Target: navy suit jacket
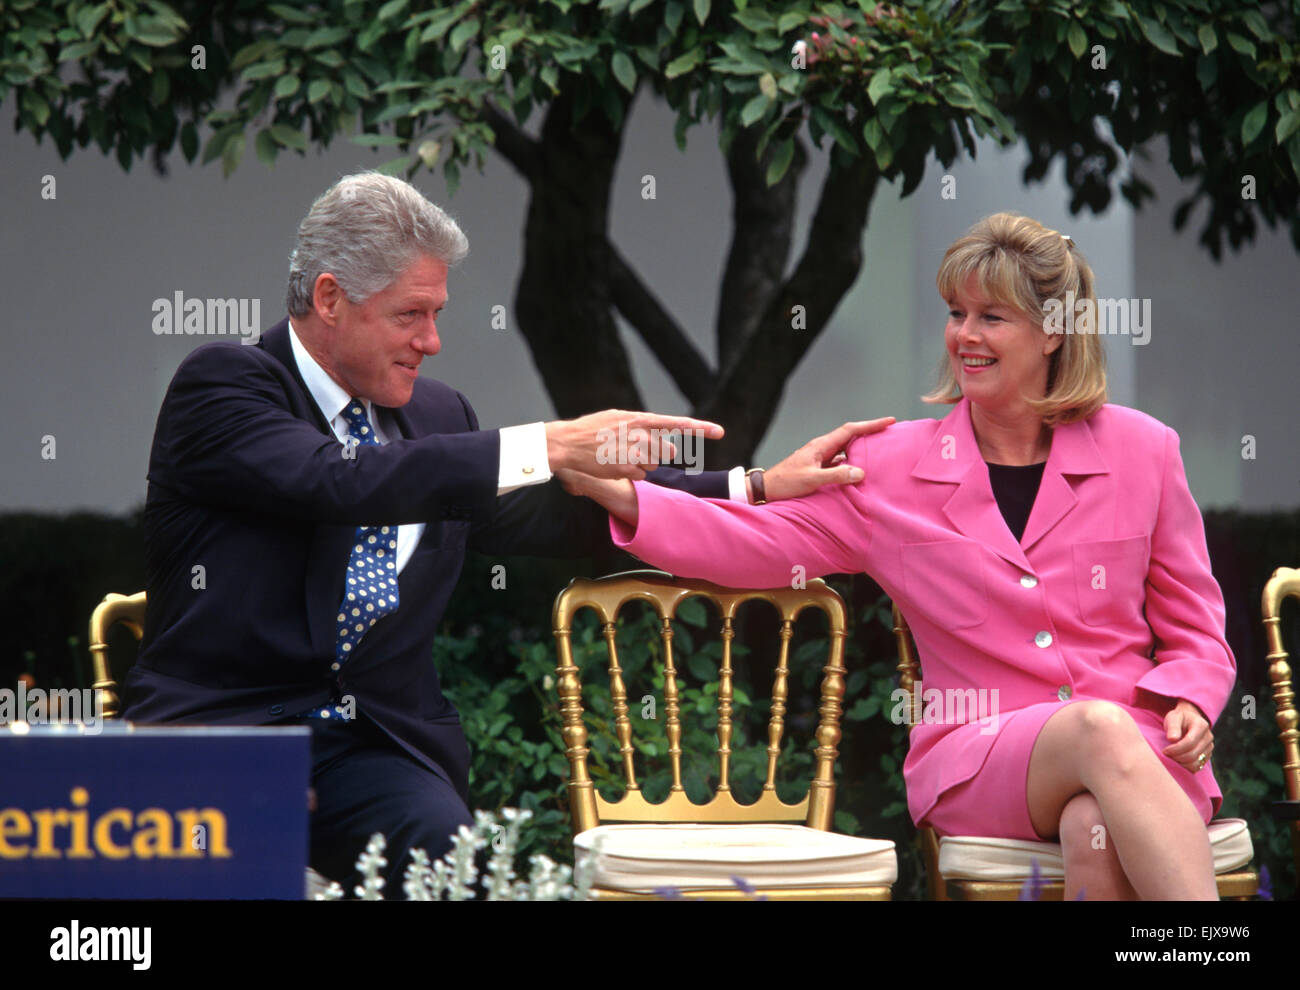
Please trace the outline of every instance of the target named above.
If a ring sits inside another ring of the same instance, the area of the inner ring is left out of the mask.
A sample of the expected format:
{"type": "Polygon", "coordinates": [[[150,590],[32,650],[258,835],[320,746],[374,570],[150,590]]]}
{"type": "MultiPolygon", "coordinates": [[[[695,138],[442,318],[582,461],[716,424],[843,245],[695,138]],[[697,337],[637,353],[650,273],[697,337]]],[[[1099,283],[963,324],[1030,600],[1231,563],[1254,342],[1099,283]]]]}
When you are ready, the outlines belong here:
{"type": "MultiPolygon", "coordinates": [[[[490,554],[585,556],[610,545],[606,514],[588,500],[571,497],[554,481],[498,496],[499,432],[480,430],[466,397],[441,382],[420,377],[408,405],[388,410],[401,433],[384,446],[358,446],[348,458],[297,372],[284,319],[252,346],[223,342],[200,345],[179,366],[160,409],[151,453],[144,520],[148,595],[142,652],[126,679],[126,717],[136,721],[247,725],[274,722],[346,695],[398,745],[467,795],[468,751],[456,709],[443,696],[430,653],[468,548],[490,554]],[[336,619],[356,526],[425,522],[425,532],[399,577],[399,608],[373,625],[338,673],[332,673],[336,619]]],[[[653,479],[704,497],[727,497],[725,472],[686,473],[664,467],[653,479]]]]}

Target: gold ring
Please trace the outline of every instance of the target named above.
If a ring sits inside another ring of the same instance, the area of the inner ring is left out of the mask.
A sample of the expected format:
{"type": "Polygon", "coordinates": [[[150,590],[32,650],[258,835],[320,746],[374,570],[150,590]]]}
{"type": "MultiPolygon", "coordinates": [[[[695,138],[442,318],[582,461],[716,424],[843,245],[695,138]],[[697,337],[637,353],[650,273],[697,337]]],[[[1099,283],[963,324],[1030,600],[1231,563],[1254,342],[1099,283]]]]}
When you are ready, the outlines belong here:
{"type": "Polygon", "coordinates": [[[1198,758],[1196,767],[1196,771],[1203,769],[1208,759],[1208,754],[1202,753],[1198,758]]]}

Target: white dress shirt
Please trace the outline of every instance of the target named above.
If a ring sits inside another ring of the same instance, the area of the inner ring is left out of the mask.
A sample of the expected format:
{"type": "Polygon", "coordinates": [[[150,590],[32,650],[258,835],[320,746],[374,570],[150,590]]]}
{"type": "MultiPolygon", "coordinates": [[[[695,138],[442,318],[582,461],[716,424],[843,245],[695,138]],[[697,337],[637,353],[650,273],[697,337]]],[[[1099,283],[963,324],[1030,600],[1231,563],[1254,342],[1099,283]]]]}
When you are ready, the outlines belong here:
{"type": "MultiPolygon", "coordinates": [[[[523,486],[548,482],[552,476],[547,455],[544,423],[538,423],[500,428],[500,453],[498,496],[523,486]]],[[[313,399],[341,443],[350,435],[347,423],[341,412],[353,398],[321,368],[302,343],[290,321],[289,332],[292,351],[300,373],[313,399]]],[[[425,523],[411,523],[398,526],[397,569],[399,574],[410,558],[424,531],[425,523]]],[[[376,440],[381,445],[400,432],[385,410],[378,416],[368,399],[362,400],[376,440]]]]}

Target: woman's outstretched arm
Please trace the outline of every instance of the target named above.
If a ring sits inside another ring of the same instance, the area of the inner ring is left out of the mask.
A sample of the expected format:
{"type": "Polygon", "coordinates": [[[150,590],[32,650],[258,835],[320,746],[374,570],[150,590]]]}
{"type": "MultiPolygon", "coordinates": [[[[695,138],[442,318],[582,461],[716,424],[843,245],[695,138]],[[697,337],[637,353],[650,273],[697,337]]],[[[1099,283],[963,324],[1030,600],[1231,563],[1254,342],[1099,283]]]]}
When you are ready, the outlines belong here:
{"type": "MultiPolygon", "coordinates": [[[[648,563],[684,577],[701,578],[731,587],[760,588],[787,586],[827,573],[852,573],[865,570],[871,530],[864,480],[854,485],[829,485],[805,497],[755,506],[726,500],[700,499],[653,484],[591,480],[581,489],[611,512],[611,532],[614,542],[648,563]]],[[[857,442],[849,449],[849,466],[865,470],[865,443],[857,442]]]]}

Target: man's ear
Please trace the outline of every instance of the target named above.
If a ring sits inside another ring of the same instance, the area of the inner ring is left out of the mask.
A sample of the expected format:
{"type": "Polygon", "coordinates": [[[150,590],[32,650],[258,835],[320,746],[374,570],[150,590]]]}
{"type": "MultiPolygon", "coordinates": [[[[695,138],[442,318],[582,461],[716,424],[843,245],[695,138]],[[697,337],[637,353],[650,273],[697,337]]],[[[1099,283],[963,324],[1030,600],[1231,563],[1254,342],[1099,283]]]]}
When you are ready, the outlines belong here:
{"type": "Polygon", "coordinates": [[[333,275],[329,273],[321,273],[314,284],[313,297],[313,305],[320,319],[328,326],[333,327],[338,323],[338,311],[341,304],[347,300],[341,287],[333,275]]]}

